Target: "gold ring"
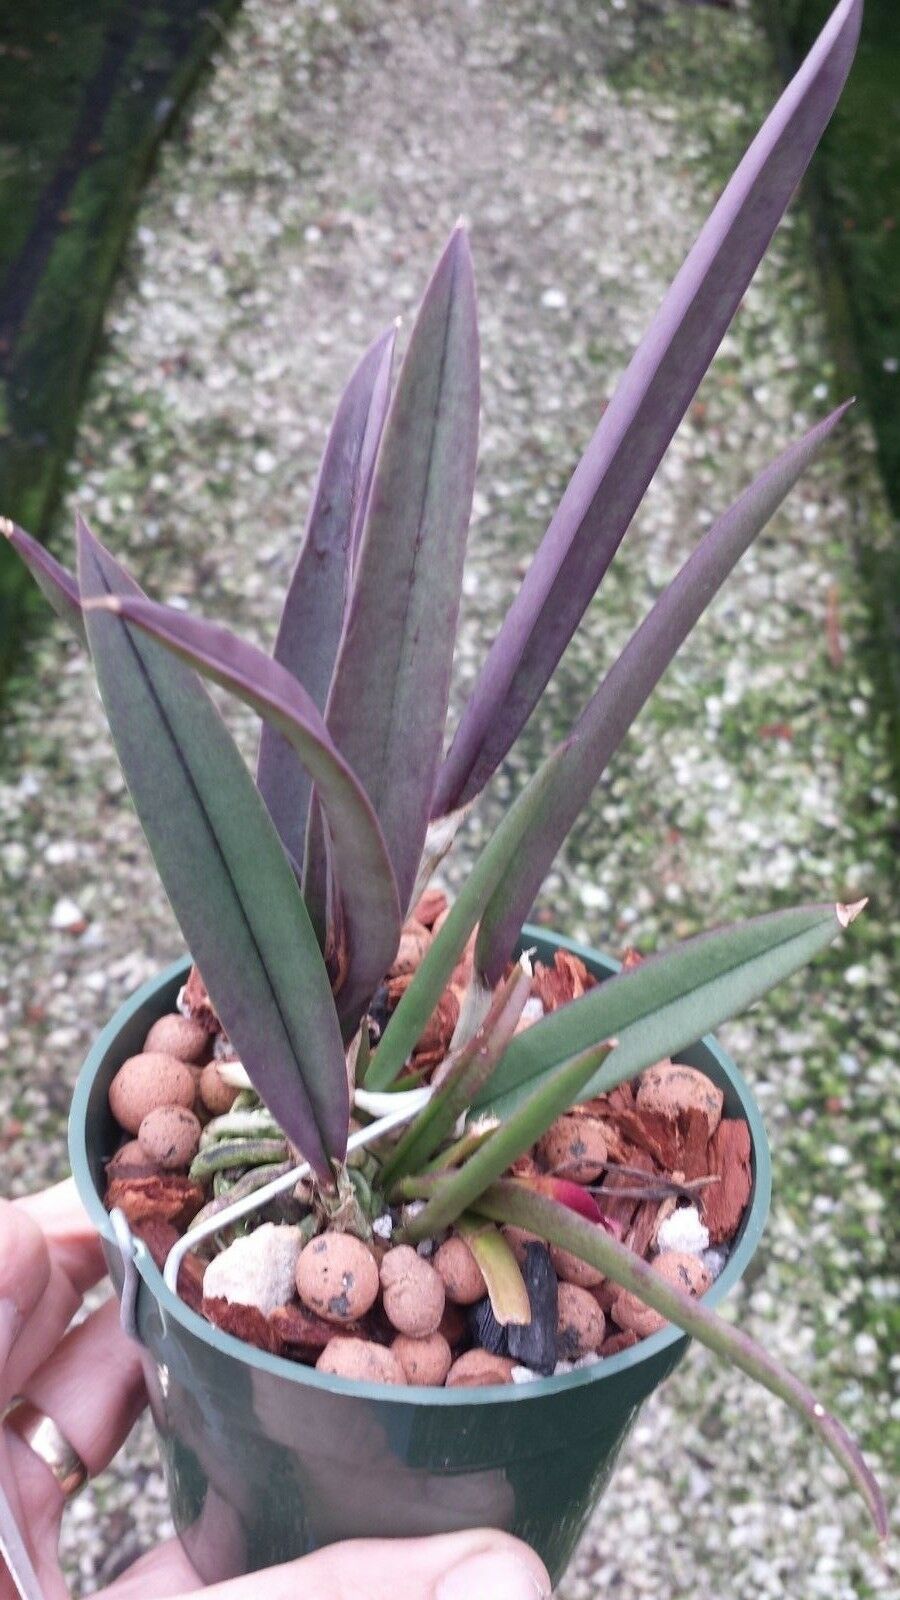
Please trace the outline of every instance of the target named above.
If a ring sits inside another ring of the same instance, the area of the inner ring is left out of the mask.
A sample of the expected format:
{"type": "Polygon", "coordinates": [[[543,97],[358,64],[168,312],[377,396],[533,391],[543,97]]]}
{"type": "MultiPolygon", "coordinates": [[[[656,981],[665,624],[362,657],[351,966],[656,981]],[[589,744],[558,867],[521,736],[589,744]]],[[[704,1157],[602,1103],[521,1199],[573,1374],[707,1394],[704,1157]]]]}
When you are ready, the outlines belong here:
{"type": "Polygon", "coordinates": [[[5,1409],[2,1420],[5,1426],[15,1432],[45,1464],[53,1475],[64,1497],[68,1499],[76,1495],[88,1478],[88,1471],[84,1462],[53,1419],[23,1396],[15,1396],[5,1409]]]}

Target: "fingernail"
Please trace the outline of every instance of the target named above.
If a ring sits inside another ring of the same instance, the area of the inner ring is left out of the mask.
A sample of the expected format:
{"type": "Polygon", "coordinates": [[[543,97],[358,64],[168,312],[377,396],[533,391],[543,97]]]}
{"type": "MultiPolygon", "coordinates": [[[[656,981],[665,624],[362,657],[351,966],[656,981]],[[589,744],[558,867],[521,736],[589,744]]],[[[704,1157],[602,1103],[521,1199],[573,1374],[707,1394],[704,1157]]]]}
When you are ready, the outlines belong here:
{"type": "Polygon", "coordinates": [[[467,1559],[441,1578],[435,1591],[435,1600],[549,1600],[550,1590],[541,1585],[526,1565],[514,1556],[499,1552],[484,1553],[467,1559]]]}

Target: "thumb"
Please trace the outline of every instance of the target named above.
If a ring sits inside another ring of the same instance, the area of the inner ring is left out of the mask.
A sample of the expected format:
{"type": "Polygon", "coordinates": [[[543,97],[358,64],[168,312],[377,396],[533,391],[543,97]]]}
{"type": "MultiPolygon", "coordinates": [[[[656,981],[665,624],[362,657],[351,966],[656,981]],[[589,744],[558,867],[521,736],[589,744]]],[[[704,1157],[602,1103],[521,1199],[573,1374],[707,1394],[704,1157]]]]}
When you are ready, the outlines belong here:
{"type": "MultiPolygon", "coordinates": [[[[502,1532],[486,1529],[413,1540],[358,1540],[329,1546],[305,1558],[203,1589],[203,1600],[257,1600],[261,1593],[274,1600],[358,1600],[476,1600],[550,1600],[551,1586],[544,1564],[526,1545],[502,1532]]],[[[134,1588],[128,1574],[103,1595],[110,1600],[124,1600],[148,1593],[143,1581],[134,1588]]],[[[152,1593],[178,1595],[180,1600],[199,1600],[199,1594],[179,1586],[175,1568],[152,1593]]],[[[149,1576],[146,1565],[140,1578],[149,1576]]]]}

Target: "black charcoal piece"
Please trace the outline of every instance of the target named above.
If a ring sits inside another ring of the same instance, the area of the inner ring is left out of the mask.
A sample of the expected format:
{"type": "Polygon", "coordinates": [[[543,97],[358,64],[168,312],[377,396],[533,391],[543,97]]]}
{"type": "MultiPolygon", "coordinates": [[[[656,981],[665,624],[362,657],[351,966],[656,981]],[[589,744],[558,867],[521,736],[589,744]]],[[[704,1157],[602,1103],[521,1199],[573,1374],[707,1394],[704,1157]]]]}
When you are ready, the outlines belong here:
{"type": "Polygon", "coordinates": [[[469,1312],[470,1329],[475,1343],[494,1355],[506,1355],[508,1329],[498,1322],[493,1312],[489,1298],[485,1298],[470,1307],[469,1312]]]}
{"type": "Polygon", "coordinates": [[[505,1330],[508,1353],[513,1360],[538,1372],[548,1374],[553,1372],[557,1358],[557,1326],[558,1292],[557,1277],[547,1248],[543,1243],[529,1242],[527,1246],[523,1274],[530,1301],[532,1319],[529,1325],[510,1324],[505,1330]]]}

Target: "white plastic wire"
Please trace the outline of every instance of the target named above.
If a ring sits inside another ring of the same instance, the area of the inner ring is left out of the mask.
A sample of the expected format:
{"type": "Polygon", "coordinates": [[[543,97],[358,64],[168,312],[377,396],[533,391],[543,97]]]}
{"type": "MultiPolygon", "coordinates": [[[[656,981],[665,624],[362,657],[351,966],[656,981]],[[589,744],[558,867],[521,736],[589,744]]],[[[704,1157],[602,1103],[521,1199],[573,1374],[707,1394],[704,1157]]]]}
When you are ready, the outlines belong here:
{"type": "MultiPolygon", "coordinates": [[[[261,1207],[277,1196],[291,1189],[312,1171],[309,1163],[304,1162],[250,1194],[223,1208],[180,1238],[171,1249],[166,1259],[163,1276],[167,1287],[176,1295],[179,1270],[184,1257],[206,1239],[261,1207]]],[[[368,1126],[351,1134],[347,1147],[348,1153],[375,1142],[385,1134],[411,1120],[427,1102],[433,1092],[427,1086],[420,1089],[390,1094],[375,1094],[357,1089],[353,1102],[359,1109],[372,1112],[390,1104],[396,1107],[368,1126]]]]}

